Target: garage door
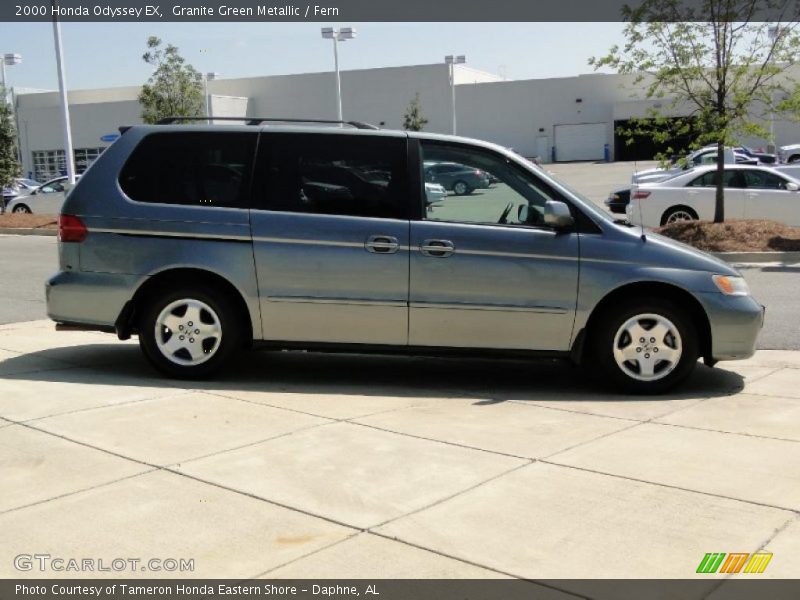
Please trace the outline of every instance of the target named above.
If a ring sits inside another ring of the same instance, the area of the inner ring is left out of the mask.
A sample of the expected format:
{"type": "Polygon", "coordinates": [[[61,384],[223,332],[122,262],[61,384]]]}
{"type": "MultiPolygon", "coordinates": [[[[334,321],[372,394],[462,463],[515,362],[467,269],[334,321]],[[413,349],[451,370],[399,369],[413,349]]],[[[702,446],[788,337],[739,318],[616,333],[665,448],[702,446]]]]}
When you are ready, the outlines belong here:
{"type": "Polygon", "coordinates": [[[604,159],[604,146],[607,142],[607,123],[584,123],[582,124],[564,124],[555,126],[555,137],[556,161],[575,161],[598,160],[604,159]]]}

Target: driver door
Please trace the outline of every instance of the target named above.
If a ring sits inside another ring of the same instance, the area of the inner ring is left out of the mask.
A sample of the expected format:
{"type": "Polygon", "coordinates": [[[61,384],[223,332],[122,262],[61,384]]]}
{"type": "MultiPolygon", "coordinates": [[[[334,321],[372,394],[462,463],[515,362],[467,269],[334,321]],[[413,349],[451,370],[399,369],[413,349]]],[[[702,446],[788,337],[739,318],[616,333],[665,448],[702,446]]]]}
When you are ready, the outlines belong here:
{"type": "Polygon", "coordinates": [[[543,225],[544,204],[548,200],[560,200],[546,184],[502,155],[492,151],[465,145],[430,142],[422,140],[423,163],[439,162],[458,163],[493,174],[499,181],[489,189],[476,190],[466,196],[449,196],[423,214],[423,219],[411,223],[410,260],[409,344],[419,346],[461,347],[565,351],[569,349],[576,305],[579,265],[578,232],[557,232],[543,225]]]}

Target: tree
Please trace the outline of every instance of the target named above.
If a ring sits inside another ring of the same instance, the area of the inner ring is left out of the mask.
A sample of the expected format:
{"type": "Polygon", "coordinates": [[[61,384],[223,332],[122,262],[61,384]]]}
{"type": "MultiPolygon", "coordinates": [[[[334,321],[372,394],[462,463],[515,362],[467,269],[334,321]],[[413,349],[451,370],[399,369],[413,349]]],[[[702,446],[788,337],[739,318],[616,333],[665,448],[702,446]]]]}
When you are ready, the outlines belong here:
{"type": "Polygon", "coordinates": [[[12,186],[16,177],[19,177],[21,170],[21,165],[18,159],[16,130],[11,107],[6,101],[6,97],[5,89],[0,84],[0,188],[12,186]]]}
{"type": "Polygon", "coordinates": [[[422,131],[429,121],[422,113],[419,92],[416,92],[415,96],[409,104],[404,115],[403,124],[404,130],[411,131],[422,131]]]}
{"type": "Polygon", "coordinates": [[[613,46],[607,55],[589,61],[595,68],[610,67],[621,73],[633,75],[633,85],[644,90],[644,98],[664,100],[644,118],[633,119],[633,127],[620,133],[629,137],[649,131],[656,141],[666,141],[665,124],[670,121],[674,131],[696,133],[695,147],[716,143],[718,150],[714,222],[724,222],[724,147],[737,143],[740,135],[770,138],[770,133],[762,123],[777,112],[790,108],[791,101],[778,99],[800,97],[796,85],[787,72],[797,62],[800,40],[797,31],[799,9],[792,0],[644,0],[637,8],[623,7],[625,46],[613,46]],[[670,114],[684,114],[672,119],[670,114]]]}
{"type": "Polygon", "coordinates": [[[156,123],[160,119],[167,116],[199,116],[204,114],[204,94],[201,74],[180,55],[177,47],[168,44],[162,49],[162,40],[152,35],[147,41],[147,50],[141,58],[155,70],[143,86],[138,98],[143,108],[142,117],[145,123],[156,123]]]}

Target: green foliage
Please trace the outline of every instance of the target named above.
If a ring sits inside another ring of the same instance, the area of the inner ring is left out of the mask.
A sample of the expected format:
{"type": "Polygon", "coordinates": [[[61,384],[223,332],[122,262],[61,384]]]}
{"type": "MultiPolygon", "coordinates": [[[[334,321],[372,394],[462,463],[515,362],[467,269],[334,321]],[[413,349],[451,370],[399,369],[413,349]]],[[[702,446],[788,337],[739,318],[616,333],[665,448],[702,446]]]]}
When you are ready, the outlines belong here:
{"type": "Polygon", "coordinates": [[[156,123],[160,119],[167,116],[202,116],[204,112],[204,96],[202,75],[179,54],[178,48],[170,44],[162,48],[162,41],[153,35],[147,39],[147,50],[141,58],[155,70],[143,86],[138,98],[143,108],[142,117],[145,123],[156,123]]]}
{"type": "MultiPolygon", "coordinates": [[[[735,145],[741,136],[771,137],[763,123],[776,113],[800,109],[800,91],[786,71],[796,64],[800,53],[800,38],[797,29],[800,10],[794,0],[644,0],[638,7],[623,7],[625,45],[612,47],[606,56],[590,58],[589,63],[597,69],[607,67],[631,76],[631,85],[647,99],[657,101],[654,107],[617,132],[630,140],[636,135],[649,135],[658,143],[668,143],[676,133],[694,132],[693,148],[715,143],[721,149],[727,145],[735,145]],[[764,15],[778,18],[770,23],[764,21],[764,15]]],[[[724,221],[724,189],[720,175],[714,221],[724,221]]],[[[659,158],[664,158],[676,150],[669,147],[659,158]]],[[[720,160],[718,166],[721,176],[724,164],[720,160]]]]}
{"type": "Polygon", "coordinates": [[[11,106],[5,102],[6,95],[4,88],[0,85],[0,188],[11,186],[14,183],[14,179],[20,175],[21,167],[17,153],[17,142],[16,131],[11,106]]]}
{"type": "Polygon", "coordinates": [[[422,112],[419,92],[417,92],[409,104],[404,115],[403,122],[403,129],[409,131],[422,131],[429,120],[425,118],[422,112]]]}

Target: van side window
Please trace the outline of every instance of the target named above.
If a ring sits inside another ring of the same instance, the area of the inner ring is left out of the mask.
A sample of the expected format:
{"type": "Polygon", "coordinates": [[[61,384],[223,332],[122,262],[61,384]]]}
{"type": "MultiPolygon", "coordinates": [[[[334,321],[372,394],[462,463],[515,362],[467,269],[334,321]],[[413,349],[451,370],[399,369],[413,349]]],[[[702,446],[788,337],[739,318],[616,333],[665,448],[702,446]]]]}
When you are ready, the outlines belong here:
{"type": "Polygon", "coordinates": [[[247,208],[248,184],[257,133],[197,132],[166,132],[150,134],[140,142],[122,169],[119,182],[125,194],[133,200],[140,202],[202,206],[247,208]]]}
{"type": "Polygon", "coordinates": [[[397,137],[335,134],[277,134],[263,133],[261,140],[253,187],[254,206],[268,210],[317,214],[404,219],[408,218],[409,210],[406,139],[397,137]]]}

